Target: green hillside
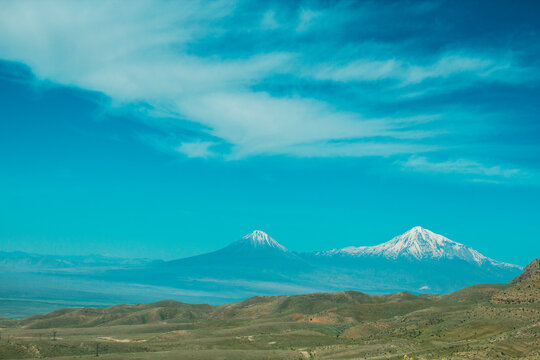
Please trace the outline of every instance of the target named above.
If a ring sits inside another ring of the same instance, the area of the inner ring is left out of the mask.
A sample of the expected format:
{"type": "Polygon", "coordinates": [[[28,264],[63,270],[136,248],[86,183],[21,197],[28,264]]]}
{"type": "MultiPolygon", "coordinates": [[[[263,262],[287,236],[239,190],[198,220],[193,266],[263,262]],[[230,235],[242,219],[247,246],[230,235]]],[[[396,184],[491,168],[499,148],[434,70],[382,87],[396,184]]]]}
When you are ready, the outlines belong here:
{"type": "Polygon", "coordinates": [[[174,301],[162,301],[150,304],[116,306],[105,308],[87,308],[65,309],[16,321],[1,321],[0,359],[41,358],[76,359],[95,358],[96,352],[104,359],[372,359],[420,359],[539,359],[540,352],[540,271],[528,271],[527,275],[508,284],[486,284],[469,287],[448,295],[415,295],[408,293],[388,295],[369,295],[353,291],[290,296],[254,297],[241,302],[218,306],[186,304],[174,301]]]}

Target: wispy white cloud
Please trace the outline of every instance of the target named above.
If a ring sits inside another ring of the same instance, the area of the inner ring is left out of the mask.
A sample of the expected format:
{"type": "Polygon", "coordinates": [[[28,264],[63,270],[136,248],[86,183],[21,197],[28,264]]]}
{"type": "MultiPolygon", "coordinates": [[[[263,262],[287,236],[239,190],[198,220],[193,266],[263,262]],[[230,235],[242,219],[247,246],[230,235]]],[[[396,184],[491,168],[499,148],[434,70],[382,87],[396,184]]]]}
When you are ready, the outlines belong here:
{"type": "Polygon", "coordinates": [[[321,102],[310,99],[300,99],[276,98],[264,93],[213,93],[194,98],[187,98],[179,106],[188,117],[207,126],[211,135],[223,139],[234,146],[234,156],[241,157],[260,154],[284,154],[286,150],[296,146],[313,144],[324,148],[327,141],[365,138],[379,136],[408,136],[407,132],[398,131],[400,124],[393,124],[391,120],[378,119],[372,120],[360,118],[357,114],[338,111],[321,102]]]}
{"type": "Polygon", "coordinates": [[[468,81],[461,81],[462,86],[479,79],[487,79],[512,82],[518,80],[515,68],[511,66],[511,61],[504,58],[492,58],[488,56],[472,55],[444,54],[431,64],[417,64],[393,58],[384,60],[376,59],[358,59],[343,64],[339,62],[325,63],[316,65],[310,70],[305,71],[305,75],[321,80],[328,80],[341,82],[362,81],[395,80],[400,86],[417,84],[429,79],[444,78],[460,75],[469,75],[468,81]]]}
{"type": "Polygon", "coordinates": [[[216,143],[207,141],[197,141],[195,142],[183,142],[177,147],[177,151],[186,155],[192,158],[205,158],[215,155],[210,149],[210,147],[216,145],[216,143]]]}
{"type": "MultiPolygon", "coordinates": [[[[224,59],[217,57],[200,57],[190,54],[186,49],[190,42],[215,31],[220,18],[227,16],[235,2],[221,1],[207,3],[191,2],[187,4],[166,3],[158,10],[149,2],[138,0],[127,10],[121,2],[108,2],[93,6],[79,2],[55,1],[55,5],[22,1],[6,2],[0,18],[0,56],[29,64],[38,77],[60,83],[102,92],[110,96],[116,105],[142,101],[171,116],[201,124],[207,133],[231,145],[232,153],[228,158],[239,158],[252,155],[287,153],[287,149],[303,149],[292,151],[296,155],[312,156],[337,153],[349,156],[362,156],[366,154],[402,152],[422,148],[418,146],[401,146],[392,151],[392,142],[374,144],[374,150],[366,151],[367,145],[342,145],[339,152],[330,142],[337,140],[369,138],[379,136],[413,139],[429,135],[425,132],[410,132],[393,121],[365,118],[359,114],[340,111],[322,101],[303,97],[275,96],[265,92],[251,90],[251,86],[266,77],[282,73],[292,73],[298,65],[295,54],[279,52],[263,53],[240,59],[224,59]]],[[[191,156],[210,156],[210,143],[194,141],[175,145],[178,151],[191,156]]],[[[299,26],[304,28],[319,15],[308,9],[301,9],[299,26]]]]}
{"type": "MultiPolygon", "coordinates": [[[[144,0],[99,2],[57,0],[46,3],[19,0],[3,2],[0,14],[0,58],[27,64],[39,79],[104,93],[111,98],[110,105],[119,108],[134,104],[147,104],[146,115],[158,115],[145,123],[164,132],[181,131],[187,122],[198,126],[189,136],[140,136],[146,142],[164,150],[177,152],[189,157],[219,156],[228,159],[237,159],[258,155],[287,155],[306,157],[414,155],[405,164],[408,168],[442,173],[449,172],[508,178],[515,176],[512,169],[485,166],[464,160],[433,164],[422,154],[445,149],[433,139],[449,132],[438,123],[444,123],[444,111],[434,114],[426,110],[399,111],[394,108],[385,112],[385,104],[452,87],[441,85],[440,81],[454,81],[454,87],[466,86],[481,80],[515,82],[524,81],[524,72],[509,55],[459,49],[442,51],[426,57],[410,56],[405,49],[413,45],[405,42],[398,44],[373,41],[366,48],[361,41],[354,44],[319,44],[309,37],[342,27],[345,34],[352,22],[369,24],[369,18],[388,10],[386,5],[379,9],[375,3],[368,3],[351,12],[349,1],[326,7],[298,7],[288,13],[281,13],[277,9],[262,9],[252,16],[252,23],[236,26],[234,15],[241,4],[234,0],[175,2],[155,2],[144,0]],[[360,99],[337,101],[332,88],[310,92],[311,87],[325,86],[329,81],[349,86],[348,91],[360,94],[360,99]],[[256,43],[236,45],[239,28],[246,34],[261,32],[255,36],[256,43]],[[372,93],[354,88],[360,82],[378,85],[372,93]],[[364,111],[363,107],[378,107],[377,116],[364,111]],[[278,84],[276,92],[270,88],[276,78],[288,80],[278,84]],[[287,82],[310,82],[309,86],[292,86],[287,82]],[[289,38],[297,42],[292,46],[284,46],[289,38]],[[197,45],[204,50],[197,53],[197,45]]],[[[422,13],[436,9],[438,4],[427,3],[410,11],[422,13]]]]}
{"type": "Polygon", "coordinates": [[[304,145],[295,145],[283,148],[280,153],[300,157],[357,157],[361,156],[366,157],[391,157],[389,156],[417,153],[427,153],[439,150],[441,148],[433,145],[427,145],[413,144],[377,141],[366,141],[362,142],[340,142],[312,143],[304,145]]]}
{"type": "Polygon", "coordinates": [[[394,59],[384,60],[376,60],[360,59],[341,65],[330,63],[317,65],[314,69],[305,75],[310,75],[317,79],[324,80],[328,80],[344,82],[351,81],[373,81],[397,77],[397,74],[401,71],[402,63],[394,59]]]}
{"type": "Polygon", "coordinates": [[[470,181],[481,182],[486,182],[497,183],[513,178],[524,179],[530,176],[527,172],[519,168],[503,167],[499,165],[489,166],[476,161],[465,159],[460,159],[437,162],[422,156],[412,156],[407,161],[401,162],[402,167],[409,170],[431,173],[437,173],[459,175],[468,175],[470,181]]]}

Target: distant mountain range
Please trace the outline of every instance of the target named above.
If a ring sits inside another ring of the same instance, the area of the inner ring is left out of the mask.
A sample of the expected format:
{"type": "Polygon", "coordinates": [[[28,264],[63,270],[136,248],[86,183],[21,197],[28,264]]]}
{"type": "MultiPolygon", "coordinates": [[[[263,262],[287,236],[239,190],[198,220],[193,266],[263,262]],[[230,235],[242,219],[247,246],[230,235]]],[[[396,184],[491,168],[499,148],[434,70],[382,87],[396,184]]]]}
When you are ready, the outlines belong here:
{"type": "Polygon", "coordinates": [[[141,258],[126,258],[112,257],[95,254],[82,256],[56,255],[47,255],[35,254],[17,251],[11,252],[0,251],[0,270],[7,271],[34,271],[38,270],[45,271],[57,271],[63,269],[67,270],[90,271],[94,271],[99,268],[104,269],[133,267],[151,263],[157,260],[141,258]]]}
{"type": "Polygon", "coordinates": [[[326,291],[355,290],[378,294],[405,291],[420,293],[447,293],[472,284],[495,282],[507,282],[520,273],[522,268],[516,265],[496,261],[467,246],[417,226],[387,242],[376,246],[349,247],[324,251],[301,253],[290,251],[263,231],[256,230],[224,248],[213,252],[172,261],[151,264],[135,271],[122,271],[113,273],[124,281],[138,280],[145,283],[183,288],[187,286],[205,291],[219,289],[221,294],[236,294],[243,296],[326,291]]]}
{"type": "Polygon", "coordinates": [[[31,298],[86,301],[106,303],[126,303],[145,302],[167,298],[190,302],[218,304],[241,300],[256,295],[274,295],[353,290],[376,294],[384,294],[405,291],[416,293],[448,293],[473,284],[507,282],[521,273],[522,267],[493,260],[467,246],[417,226],[387,242],[374,246],[362,246],[303,253],[290,251],[263,231],[256,230],[225,247],[216,251],[173,261],[132,260],[98,256],[80,257],[62,257],[31,255],[20,253],[0,253],[0,284],[4,291],[3,298],[31,298]],[[28,288],[19,285],[26,282],[36,282],[28,288]]]}

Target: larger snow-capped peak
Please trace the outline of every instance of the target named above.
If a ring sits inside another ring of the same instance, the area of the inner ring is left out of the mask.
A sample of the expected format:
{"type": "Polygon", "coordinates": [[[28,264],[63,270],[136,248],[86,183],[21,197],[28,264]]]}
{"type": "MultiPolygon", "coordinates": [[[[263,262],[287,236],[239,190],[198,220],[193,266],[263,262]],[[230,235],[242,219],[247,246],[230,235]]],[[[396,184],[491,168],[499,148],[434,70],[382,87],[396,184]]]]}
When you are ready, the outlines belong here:
{"type": "Polygon", "coordinates": [[[260,230],[256,230],[242,237],[236,244],[239,245],[248,245],[254,248],[271,248],[286,251],[288,250],[280,244],[266,233],[260,230]]]}
{"type": "Polygon", "coordinates": [[[417,226],[404,233],[395,237],[389,241],[375,246],[348,247],[341,249],[334,249],[320,254],[331,255],[337,254],[341,255],[364,256],[379,256],[391,259],[406,258],[419,260],[430,259],[459,259],[480,265],[487,263],[497,266],[509,266],[514,267],[515,265],[498,262],[483,255],[477,251],[463,244],[454,241],[419,226],[417,226]]]}

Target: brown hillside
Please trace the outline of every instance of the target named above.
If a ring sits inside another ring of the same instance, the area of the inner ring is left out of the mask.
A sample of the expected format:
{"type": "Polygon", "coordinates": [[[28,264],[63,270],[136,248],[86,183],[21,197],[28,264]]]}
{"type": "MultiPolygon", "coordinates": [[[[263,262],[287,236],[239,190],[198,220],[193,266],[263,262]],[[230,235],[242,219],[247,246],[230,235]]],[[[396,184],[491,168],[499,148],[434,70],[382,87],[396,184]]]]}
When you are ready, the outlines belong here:
{"type": "Polygon", "coordinates": [[[517,277],[512,280],[512,282],[518,282],[530,277],[537,273],[540,269],[540,258],[537,258],[527,265],[522,273],[517,277]]]}
{"type": "Polygon", "coordinates": [[[540,303],[540,259],[536,259],[527,266],[522,274],[511,282],[512,286],[497,293],[492,298],[492,302],[502,304],[527,304],[540,303]]]}
{"type": "Polygon", "coordinates": [[[105,308],[62,309],[48,314],[7,322],[1,328],[0,359],[19,359],[48,358],[62,360],[95,359],[97,350],[100,357],[110,360],[138,359],[142,360],[159,359],[163,360],[184,359],[202,360],[229,359],[318,359],[322,360],[351,359],[411,359],[483,360],[506,359],[535,360],[540,358],[540,271],[520,281],[506,284],[484,284],[468,287],[449,295],[415,295],[408,293],[388,295],[369,295],[353,291],[289,296],[254,297],[240,302],[220,306],[194,305],[171,301],[163,301],[151,304],[123,305],[105,308]]]}

